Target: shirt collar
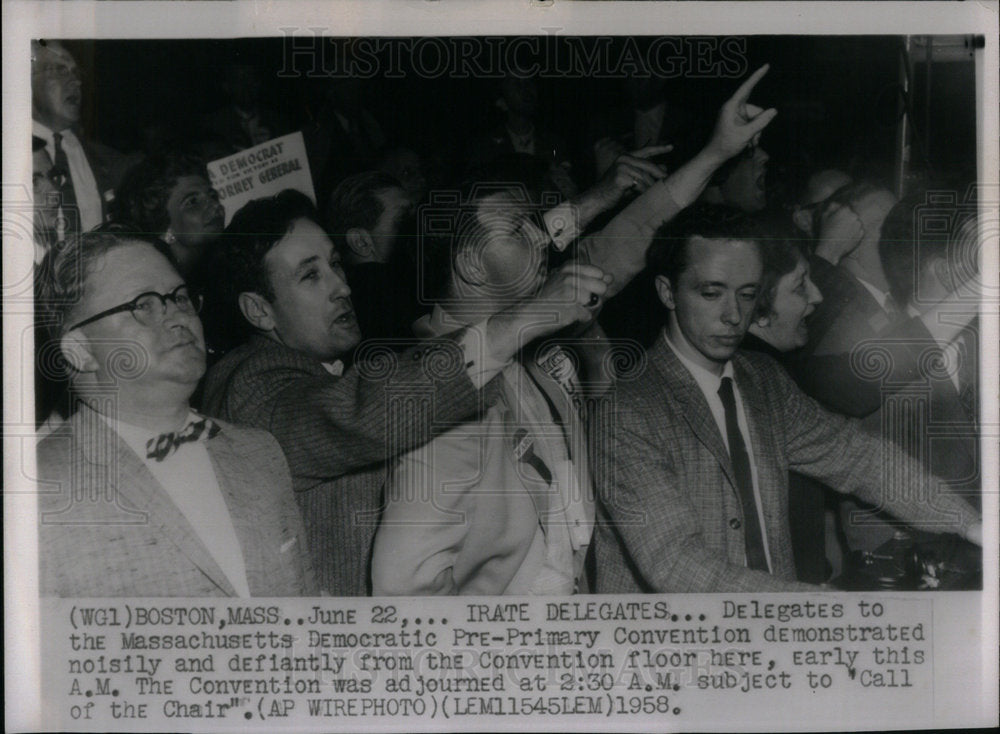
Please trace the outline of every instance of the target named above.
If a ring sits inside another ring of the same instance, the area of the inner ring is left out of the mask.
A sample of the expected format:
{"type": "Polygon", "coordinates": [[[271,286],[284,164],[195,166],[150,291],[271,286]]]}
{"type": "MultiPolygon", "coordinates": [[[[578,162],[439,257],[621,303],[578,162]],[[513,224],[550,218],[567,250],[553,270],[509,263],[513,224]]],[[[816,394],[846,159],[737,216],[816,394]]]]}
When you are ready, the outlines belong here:
{"type": "Polygon", "coordinates": [[[880,289],[869,282],[860,277],[855,276],[858,281],[875,299],[884,310],[889,311],[888,304],[889,293],[880,289]]]}
{"type": "MultiPolygon", "coordinates": [[[[54,142],[54,132],[46,126],[38,121],[32,120],[32,135],[45,139],[48,144],[54,142]]],[[[66,128],[60,132],[63,140],[64,141],[76,142],[76,138],[71,128],[66,128]]]]}
{"type": "Polygon", "coordinates": [[[344,365],[343,361],[338,359],[331,362],[323,362],[321,363],[324,369],[330,374],[334,376],[342,376],[344,371],[344,365]]]}
{"type": "MultiPolygon", "coordinates": [[[[102,414],[97,414],[106,422],[139,457],[145,461],[147,456],[147,445],[150,440],[156,438],[162,434],[153,432],[145,428],[139,427],[121,420],[116,421],[102,414]]],[[[202,419],[199,415],[190,410],[180,431],[192,422],[202,419]]]]}
{"type": "Polygon", "coordinates": [[[665,328],[664,337],[667,344],[698,384],[703,393],[707,395],[713,395],[717,394],[723,378],[727,377],[734,378],[732,361],[728,360],[725,364],[721,375],[717,375],[691,360],[680,352],[672,342],[665,328]]]}

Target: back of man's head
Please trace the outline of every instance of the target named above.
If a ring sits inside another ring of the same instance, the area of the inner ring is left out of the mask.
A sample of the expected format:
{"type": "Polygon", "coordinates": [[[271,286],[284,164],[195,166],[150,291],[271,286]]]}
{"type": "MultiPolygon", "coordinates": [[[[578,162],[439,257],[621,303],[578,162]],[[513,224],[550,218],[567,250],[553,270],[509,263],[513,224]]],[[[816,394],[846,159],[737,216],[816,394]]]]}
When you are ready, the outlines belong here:
{"type": "Polygon", "coordinates": [[[369,231],[373,230],[384,212],[384,205],[379,197],[380,193],[393,188],[403,188],[401,183],[394,177],[381,171],[367,171],[347,177],[336,186],[328,200],[325,215],[326,229],[335,245],[344,257],[351,259],[352,251],[347,245],[348,232],[354,229],[369,231]]]}
{"type": "Polygon", "coordinates": [[[974,225],[975,212],[969,205],[963,206],[958,202],[956,193],[945,188],[930,186],[911,193],[897,203],[884,221],[878,247],[881,263],[893,297],[901,305],[915,304],[920,299],[919,286],[928,268],[939,268],[941,287],[950,290],[975,272],[977,255],[974,236],[968,236],[969,229],[974,225]]]}

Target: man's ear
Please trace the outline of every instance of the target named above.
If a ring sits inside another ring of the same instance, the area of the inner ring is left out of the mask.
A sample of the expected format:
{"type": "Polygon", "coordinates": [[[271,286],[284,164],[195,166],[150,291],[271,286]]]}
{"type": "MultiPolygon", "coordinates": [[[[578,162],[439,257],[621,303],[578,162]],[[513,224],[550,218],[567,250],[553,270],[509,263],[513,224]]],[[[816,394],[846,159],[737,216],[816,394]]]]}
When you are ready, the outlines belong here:
{"type": "Polygon", "coordinates": [[[952,269],[946,257],[935,257],[931,262],[929,266],[933,275],[948,294],[952,292],[956,289],[956,284],[952,276],[952,269]]]}
{"type": "Polygon", "coordinates": [[[466,247],[461,249],[456,256],[455,261],[455,271],[461,281],[470,285],[477,286],[481,286],[485,284],[488,279],[477,250],[473,248],[466,247]]]}
{"type": "Polygon", "coordinates": [[[348,247],[355,256],[360,259],[368,259],[374,257],[374,243],[370,234],[365,228],[354,227],[347,230],[345,237],[348,247]]]}
{"type": "Polygon", "coordinates": [[[675,309],[674,295],[672,291],[672,287],[668,278],[662,274],[655,277],[655,284],[658,296],[662,304],[668,309],[672,311],[675,309]]]}
{"type": "Polygon", "coordinates": [[[241,292],[238,299],[239,308],[244,317],[254,328],[266,332],[274,331],[275,325],[271,304],[260,294],[253,292],[241,292]]]}
{"type": "Polygon", "coordinates": [[[93,354],[86,339],[79,330],[73,330],[63,335],[60,341],[61,354],[74,371],[81,373],[91,373],[97,371],[99,365],[96,358],[93,354]]]}

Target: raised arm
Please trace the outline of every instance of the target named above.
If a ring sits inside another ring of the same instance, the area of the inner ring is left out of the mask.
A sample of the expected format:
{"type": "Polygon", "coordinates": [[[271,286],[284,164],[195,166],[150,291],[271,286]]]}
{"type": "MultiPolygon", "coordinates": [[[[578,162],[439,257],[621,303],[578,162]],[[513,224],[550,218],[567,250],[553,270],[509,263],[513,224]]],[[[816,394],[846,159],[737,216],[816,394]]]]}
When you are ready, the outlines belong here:
{"type": "Polygon", "coordinates": [[[619,292],[644,267],[646,251],[657,229],[699,198],[714,173],[724,162],[758,140],[762,131],[778,113],[775,109],[763,109],[748,102],[750,93],[769,68],[766,64],[750,76],[721,108],[713,134],[705,148],[668,177],[652,185],[608,224],[602,231],[580,242],[578,249],[578,258],[597,266],[614,277],[607,298],[619,292]]]}

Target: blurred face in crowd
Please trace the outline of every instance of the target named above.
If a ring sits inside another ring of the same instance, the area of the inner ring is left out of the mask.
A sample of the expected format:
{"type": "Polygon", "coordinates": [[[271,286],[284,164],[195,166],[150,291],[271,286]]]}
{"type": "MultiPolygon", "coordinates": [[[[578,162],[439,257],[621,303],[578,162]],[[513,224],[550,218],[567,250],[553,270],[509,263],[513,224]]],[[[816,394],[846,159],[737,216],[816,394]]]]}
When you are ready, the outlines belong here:
{"type": "Polygon", "coordinates": [[[755,305],[762,272],[762,262],[757,242],[745,240],[707,239],[696,236],[687,241],[687,264],[673,285],[664,275],[656,276],[656,286],[661,301],[669,311],[667,329],[672,344],[689,359],[718,375],[738,347],[748,329],[755,305]]]}
{"type": "Polygon", "coordinates": [[[80,119],[82,100],[82,88],[80,72],[74,59],[59,43],[47,42],[44,46],[39,43],[32,43],[33,60],[32,65],[32,118],[55,132],[59,132],[77,123],[80,119]]]}
{"type": "Polygon", "coordinates": [[[265,264],[274,296],[273,301],[265,303],[267,321],[265,327],[271,337],[291,348],[323,361],[331,361],[341,357],[356,345],[361,337],[340,257],[326,233],[315,223],[307,219],[297,219],[287,234],[275,244],[265,257],[265,264]]]}
{"type": "Polygon", "coordinates": [[[397,247],[415,246],[415,243],[399,242],[399,237],[404,231],[404,223],[413,213],[413,206],[405,191],[397,186],[377,191],[375,195],[382,205],[383,211],[375,225],[370,232],[372,240],[374,259],[379,262],[388,262],[397,247]]]}
{"type": "Polygon", "coordinates": [[[420,157],[415,151],[403,148],[395,151],[388,155],[380,169],[399,180],[412,204],[416,206],[423,198],[427,190],[427,181],[424,174],[420,157]]]}
{"type": "Polygon", "coordinates": [[[534,222],[535,207],[527,202],[519,201],[510,193],[503,192],[484,197],[479,204],[476,212],[481,233],[476,236],[477,241],[467,244],[465,249],[478,268],[484,292],[495,298],[511,301],[534,295],[547,277],[547,255],[548,235],[534,222]]]}
{"type": "Polygon", "coordinates": [[[501,86],[502,95],[507,108],[513,113],[527,117],[532,117],[537,110],[538,102],[538,87],[536,81],[530,78],[519,78],[511,76],[504,79],[501,86]]]}
{"type": "Polygon", "coordinates": [[[802,198],[793,211],[793,222],[798,229],[808,235],[815,236],[818,230],[816,224],[817,214],[822,208],[823,203],[841,188],[850,184],[852,180],[850,176],[842,171],[834,169],[826,169],[813,174],[808,180],[802,198]]]}
{"type": "Polygon", "coordinates": [[[225,215],[217,193],[203,176],[189,175],[179,177],[167,200],[166,207],[170,222],[169,231],[173,238],[186,247],[199,248],[208,242],[216,239],[224,229],[225,215]]]}
{"type": "Polygon", "coordinates": [[[855,211],[864,229],[862,244],[867,243],[877,245],[881,234],[881,228],[888,214],[898,201],[895,195],[887,189],[876,189],[849,203],[851,208],[855,211]]]}
{"type": "Polygon", "coordinates": [[[758,145],[746,149],[720,188],[724,203],[746,212],[755,212],[766,208],[766,180],[767,166],[770,156],[758,145]]]}
{"type": "MultiPolygon", "coordinates": [[[[195,310],[179,308],[176,303],[168,300],[162,318],[157,313],[144,325],[131,312],[121,312],[107,316],[72,331],[67,337],[76,335],[94,361],[82,372],[94,372],[99,382],[114,383],[124,398],[142,392],[153,402],[174,400],[187,401],[207,367],[202,325],[195,310]]],[[[131,242],[109,250],[87,274],[81,301],[71,314],[69,323],[77,323],[149,292],[169,294],[185,282],[165,257],[148,243],[131,242]]]]}
{"type": "Polygon", "coordinates": [[[816,305],[822,301],[822,296],[810,277],[808,261],[800,257],[795,268],[781,277],[775,287],[771,313],[767,316],[759,319],[751,325],[750,331],[780,351],[785,352],[804,346],[808,340],[808,331],[806,319],[815,309],[816,305]]]}

